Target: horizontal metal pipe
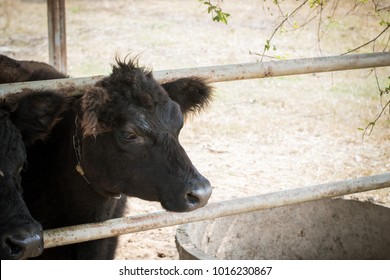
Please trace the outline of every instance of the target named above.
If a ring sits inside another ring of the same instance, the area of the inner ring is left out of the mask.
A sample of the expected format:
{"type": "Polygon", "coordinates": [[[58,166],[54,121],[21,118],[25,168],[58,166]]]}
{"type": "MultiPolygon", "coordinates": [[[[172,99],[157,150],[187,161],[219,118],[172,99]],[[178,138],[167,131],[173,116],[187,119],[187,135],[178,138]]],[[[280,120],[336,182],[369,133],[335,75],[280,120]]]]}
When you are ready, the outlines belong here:
{"type": "MultiPolygon", "coordinates": [[[[153,74],[156,79],[162,83],[183,77],[198,76],[203,78],[210,82],[223,82],[237,80],[271,77],[312,73],[338,71],[367,68],[390,66],[390,52],[380,52],[382,53],[359,54],[298,59],[240,64],[203,67],[183,69],[154,71],[153,74]]],[[[73,85],[77,86],[93,84],[105,76],[94,76],[92,77],[63,79],[59,80],[50,80],[34,82],[28,82],[0,85],[0,95],[8,93],[14,93],[20,91],[24,88],[36,89],[49,88],[55,88],[68,85],[73,85]]]]}
{"type": "Polygon", "coordinates": [[[300,188],[287,190],[255,196],[208,204],[204,207],[191,212],[181,213],[162,211],[141,215],[120,218],[109,220],[99,223],[94,223],[47,230],[44,233],[44,247],[48,248],[116,236],[124,234],[137,232],[183,224],[193,222],[218,218],[288,205],[334,197],[355,193],[390,187],[390,172],[385,174],[311,186],[300,188]]]}

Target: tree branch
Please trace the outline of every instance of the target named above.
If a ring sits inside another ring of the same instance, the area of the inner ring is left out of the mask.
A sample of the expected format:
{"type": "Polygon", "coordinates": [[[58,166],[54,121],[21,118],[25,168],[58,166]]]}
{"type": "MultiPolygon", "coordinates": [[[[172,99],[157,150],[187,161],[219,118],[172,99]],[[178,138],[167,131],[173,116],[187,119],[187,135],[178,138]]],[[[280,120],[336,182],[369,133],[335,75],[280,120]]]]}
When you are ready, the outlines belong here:
{"type": "Polygon", "coordinates": [[[360,46],[348,51],[348,52],[342,54],[340,55],[345,55],[356,51],[374,42],[383,34],[390,28],[390,25],[386,25],[388,26],[374,38],[371,40],[365,43],[360,46]]]}
{"type": "Polygon", "coordinates": [[[378,121],[385,111],[388,106],[390,110],[390,100],[388,100],[386,104],[382,108],[382,109],[378,115],[375,120],[369,123],[364,130],[362,138],[363,136],[363,139],[369,129],[369,131],[368,135],[370,135],[372,133],[373,129],[376,124],[377,120],[378,121]]]}
{"type": "Polygon", "coordinates": [[[302,4],[295,9],[292,13],[288,14],[287,15],[284,19],[274,30],[270,37],[267,41],[267,44],[264,49],[261,55],[261,60],[262,62],[264,57],[266,50],[267,52],[267,45],[268,45],[269,46],[271,41],[276,33],[283,25],[286,21],[300,9],[309,1],[307,0],[305,0],[302,4]]]}

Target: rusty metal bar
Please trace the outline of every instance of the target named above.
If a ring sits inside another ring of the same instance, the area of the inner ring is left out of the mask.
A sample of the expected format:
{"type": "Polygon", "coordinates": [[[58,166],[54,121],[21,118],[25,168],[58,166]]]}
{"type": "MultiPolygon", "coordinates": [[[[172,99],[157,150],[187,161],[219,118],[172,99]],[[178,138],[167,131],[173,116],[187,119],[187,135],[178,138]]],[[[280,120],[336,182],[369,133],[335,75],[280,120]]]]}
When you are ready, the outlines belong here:
{"type": "Polygon", "coordinates": [[[390,187],[390,173],[384,174],[311,186],[265,194],[257,196],[236,199],[209,204],[204,207],[191,212],[182,213],[178,213],[162,211],[142,215],[125,217],[109,220],[99,223],[95,223],[80,225],[48,230],[44,232],[44,247],[48,248],[93,240],[126,234],[199,221],[213,219],[283,206],[345,195],[355,193],[390,187]]]}
{"type": "Polygon", "coordinates": [[[66,33],[65,10],[65,0],[47,0],[48,22],[49,53],[49,63],[59,71],[63,73],[67,73],[67,65],[66,42],[66,33]]]}
{"type": "MultiPolygon", "coordinates": [[[[182,69],[157,71],[153,72],[154,77],[161,82],[165,82],[182,77],[197,76],[205,78],[209,82],[222,82],[238,80],[281,76],[324,72],[339,71],[357,69],[390,66],[390,52],[380,52],[382,53],[358,54],[340,56],[336,56],[309,58],[278,61],[216,66],[182,69]]],[[[60,87],[67,84],[79,86],[92,84],[105,76],[95,76],[91,77],[79,78],[20,83],[0,85],[0,95],[17,92],[24,88],[38,89],[45,88],[53,88],[60,87]]]]}

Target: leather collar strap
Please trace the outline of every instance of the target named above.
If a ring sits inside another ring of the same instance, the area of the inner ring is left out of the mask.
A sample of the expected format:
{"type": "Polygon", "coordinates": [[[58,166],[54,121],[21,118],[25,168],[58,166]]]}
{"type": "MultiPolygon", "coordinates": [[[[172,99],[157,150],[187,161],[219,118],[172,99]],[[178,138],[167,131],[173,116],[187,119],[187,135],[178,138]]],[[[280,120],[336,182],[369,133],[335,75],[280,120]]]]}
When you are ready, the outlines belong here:
{"type": "Polygon", "coordinates": [[[77,135],[78,129],[78,116],[76,116],[75,121],[75,132],[73,136],[73,146],[77,163],[76,166],[76,170],[92,188],[95,192],[102,196],[112,198],[119,199],[121,198],[121,194],[117,195],[113,194],[110,194],[98,188],[87,179],[84,171],[81,164],[81,146],[80,141],[77,135]]]}

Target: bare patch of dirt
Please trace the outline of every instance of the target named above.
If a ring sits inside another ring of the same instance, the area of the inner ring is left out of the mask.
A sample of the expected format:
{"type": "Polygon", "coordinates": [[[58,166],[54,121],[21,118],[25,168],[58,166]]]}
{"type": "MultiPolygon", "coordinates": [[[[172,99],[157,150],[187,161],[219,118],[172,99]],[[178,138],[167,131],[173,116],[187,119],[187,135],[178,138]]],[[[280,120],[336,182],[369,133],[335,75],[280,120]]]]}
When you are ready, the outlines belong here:
{"type": "MultiPolygon", "coordinates": [[[[379,113],[380,105],[375,78],[368,69],[331,73],[315,74],[215,84],[215,99],[206,111],[188,119],[180,137],[183,145],[197,169],[210,180],[213,186],[212,202],[310,185],[389,172],[390,168],[389,128],[390,124],[388,114],[381,119],[371,135],[362,139],[362,133],[358,128],[364,127],[379,113]]],[[[103,74],[108,74],[116,52],[121,58],[130,53],[135,55],[141,53],[140,63],[155,70],[253,62],[260,59],[249,52],[261,52],[265,41],[278,23],[278,18],[265,11],[261,1],[225,1],[225,10],[231,14],[228,26],[212,22],[203,5],[197,0],[147,1],[131,0],[105,1],[81,1],[67,0],[67,33],[69,74],[74,77],[103,74]]],[[[0,52],[16,58],[47,61],[46,1],[12,1],[12,13],[0,39],[0,52]]],[[[357,27],[341,19],[333,26],[334,30],[330,39],[322,41],[321,54],[317,44],[315,23],[306,26],[305,31],[282,34],[274,40],[278,48],[275,54],[295,58],[338,54],[371,38],[369,34],[379,28],[368,20],[360,21],[358,13],[355,18],[361,25],[357,27]]],[[[178,254],[174,245],[175,226],[145,232],[121,236],[116,259],[178,259],[178,254]]],[[[129,198],[128,215],[133,215],[161,210],[160,204],[129,198]]],[[[356,195],[351,197],[385,204],[390,202],[389,189],[356,195]]],[[[386,77],[389,67],[378,69],[378,73],[386,77]]],[[[349,10],[344,0],[340,16],[349,10]]],[[[297,1],[287,1],[292,7],[297,1]]],[[[2,6],[7,0],[0,0],[2,6]]]]}

